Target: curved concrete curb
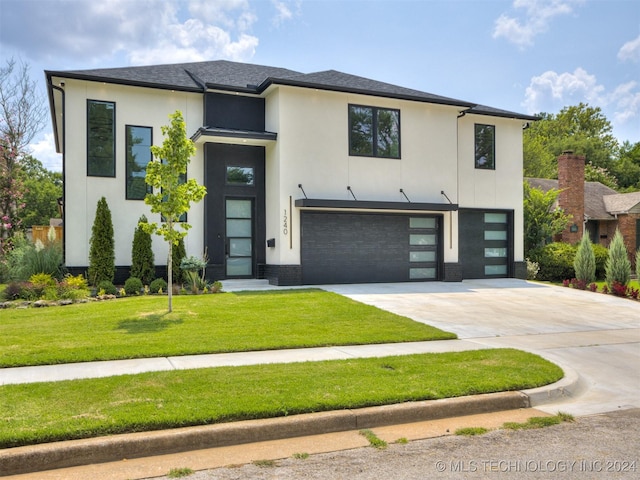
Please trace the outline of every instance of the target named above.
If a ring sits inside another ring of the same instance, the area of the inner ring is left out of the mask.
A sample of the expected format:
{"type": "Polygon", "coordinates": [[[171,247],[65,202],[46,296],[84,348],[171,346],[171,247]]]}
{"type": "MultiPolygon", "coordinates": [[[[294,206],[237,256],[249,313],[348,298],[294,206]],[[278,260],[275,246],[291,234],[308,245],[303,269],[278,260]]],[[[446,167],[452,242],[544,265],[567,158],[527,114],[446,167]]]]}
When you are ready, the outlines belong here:
{"type": "Polygon", "coordinates": [[[531,407],[529,399],[523,392],[501,392],[496,393],[428,401],[412,402],[392,405],[306,414],[270,419],[253,420],[204,426],[182,428],[160,431],[118,435],[106,437],[60,442],[0,450],[0,476],[12,475],[134,458],[263,441],[399,424],[531,407]]]}
{"type": "Polygon", "coordinates": [[[588,386],[585,380],[573,369],[565,365],[560,365],[558,361],[554,359],[554,362],[561,367],[564,372],[564,377],[560,380],[552,384],[536,388],[520,391],[528,397],[531,407],[563,401],[567,401],[580,395],[587,390],[588,386]]]}

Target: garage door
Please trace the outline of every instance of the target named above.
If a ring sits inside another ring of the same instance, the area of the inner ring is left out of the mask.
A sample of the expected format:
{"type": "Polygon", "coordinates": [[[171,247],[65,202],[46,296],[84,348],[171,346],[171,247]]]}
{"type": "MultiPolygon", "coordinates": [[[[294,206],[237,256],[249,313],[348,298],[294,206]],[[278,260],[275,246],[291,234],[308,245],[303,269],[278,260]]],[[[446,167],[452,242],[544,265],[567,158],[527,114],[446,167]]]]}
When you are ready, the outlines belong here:
{"type": "Polygon", "coordinates": [[[435,280],[439,279],[441,269],[439,263],[442,256],[439,252],[441,216],[416,215],[309,212],[301,212],[301,254],[303,284],[394,282],[435,280]]]}
{"type": "Polygon", "coordinates": [[[481,278],[491,278],[512,277],[513,251],[513,212],[506,211],[459,210],[459,257],[464,279],[481,278]]]}

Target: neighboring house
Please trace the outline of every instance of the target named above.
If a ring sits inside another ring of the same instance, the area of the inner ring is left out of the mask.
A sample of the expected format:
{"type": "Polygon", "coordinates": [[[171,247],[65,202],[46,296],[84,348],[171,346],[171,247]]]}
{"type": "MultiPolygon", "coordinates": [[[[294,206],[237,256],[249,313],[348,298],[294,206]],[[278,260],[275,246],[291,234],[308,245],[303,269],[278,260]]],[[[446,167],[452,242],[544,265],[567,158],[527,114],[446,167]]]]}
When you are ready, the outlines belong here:
{"type": "Polygon", "coordinates": [[[640,192],[621,194],[599,182],[585,182],[585,157],[576,155],[569,151],[558,156],[558,180],[533,178],[525,179],[531,186],[546,191],[552,189],[561,190],[556,204],[572,217],[572,221],[559,236],[560,241],[574,244],[580,240],[586,228],[592,242],[608,246],[618,228],[624,238],[630,260],[635,264],[635,252],[640,246],[640,192]]]}
{"type": "MultiPolygon", "coordinates": [[[[148,146],[163,143],[160,127],[169,123],[168,114],[181,110],[197,149],[186,174],[209,189],[204,201],[192,206],[187,220],[193,227],[186,238],[187,255],[209,254],[208,279],[265,278],[278,285],[442,280],[459,281],[465,278],[526,277],[523,254],[522,163],[522,129],[533,117],[422,92],[335,71],[305,74],[285,69],[222,61],[75,71],[45,71],[57,149],[63,154],[65,221],[65,262],[70,271],[81,272],[87,268],[91,229],[98,200],[105,195],[113,216],[116,250],[117,282],[128,276],[134,230],[142,213],[156,222],[143,200],[147,189],[144,179],[146,165],[151,159],[148,146]]],[[[165,265],[167,247],[160,238],[154,237],[155,262],[165,265]]]]}

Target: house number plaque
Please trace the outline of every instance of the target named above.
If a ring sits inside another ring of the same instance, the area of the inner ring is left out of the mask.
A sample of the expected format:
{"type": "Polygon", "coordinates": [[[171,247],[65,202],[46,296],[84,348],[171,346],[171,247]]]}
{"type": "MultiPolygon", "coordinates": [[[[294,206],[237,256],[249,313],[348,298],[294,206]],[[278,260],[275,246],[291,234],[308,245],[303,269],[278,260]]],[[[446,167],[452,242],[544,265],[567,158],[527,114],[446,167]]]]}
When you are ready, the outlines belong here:
{"type": "Polygon", "coordinates": [[[284,209],[283,222],[283,234],[286,235],[288,234],[288,220],[287,209],[284,209]]]}

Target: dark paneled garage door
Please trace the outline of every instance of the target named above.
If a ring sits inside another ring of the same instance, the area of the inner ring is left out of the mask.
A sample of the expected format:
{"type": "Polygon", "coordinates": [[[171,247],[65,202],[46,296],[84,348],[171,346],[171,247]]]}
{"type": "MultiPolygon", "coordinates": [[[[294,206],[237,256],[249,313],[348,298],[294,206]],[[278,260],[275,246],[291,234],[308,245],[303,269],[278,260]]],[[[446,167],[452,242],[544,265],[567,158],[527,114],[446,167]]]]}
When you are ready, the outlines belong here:
{"type": "Polygon", "coordinates": [[[396,282],[416,280],[438,280],[440,271],[440,226],[441,220],[439,216],[347,213],[301,212],[301,256],[303,284],[343,283],[396,282]]]}
{"type": "Polygon", "coordinates": [[[459,256],[464,279],[512,277],[513,253],[513,215],[511,211],[460,210],[459,215],[459,256]]]}

